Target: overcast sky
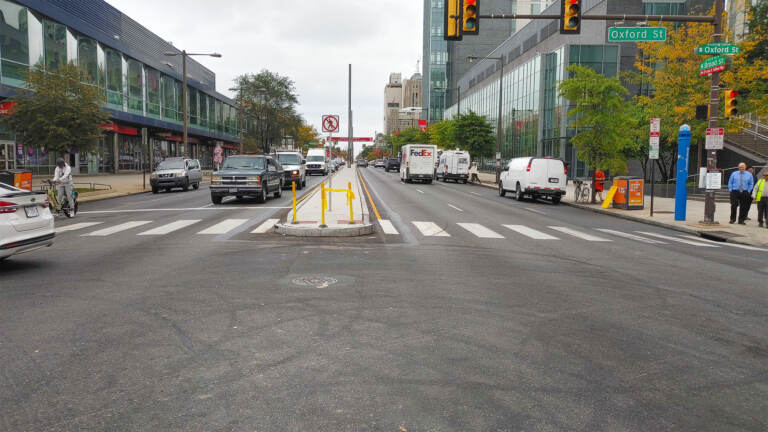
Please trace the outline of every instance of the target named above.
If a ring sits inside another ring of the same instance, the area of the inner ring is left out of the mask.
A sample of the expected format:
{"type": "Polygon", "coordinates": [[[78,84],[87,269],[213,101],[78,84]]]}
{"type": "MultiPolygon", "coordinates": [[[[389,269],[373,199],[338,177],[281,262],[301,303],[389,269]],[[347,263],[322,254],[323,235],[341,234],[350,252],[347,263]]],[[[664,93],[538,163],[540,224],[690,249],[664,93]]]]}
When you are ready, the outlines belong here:
{"type": "Polygon", "coordinates": [[[277,1],[251,0],[106,0],[111,4],[178,48],[200,52],[221,52],[222,58],[197,58],[217,75],[217,91],[230,96],[233,79],[242,73],[257,73],[264,68],[288,76],[295,81],[299,99],[298,111],[320,131],[321,115],[326,114],[340,114],[342,119],[342,134],[346,137],[347,111],[347,64],[353,64],[353,86],[352,97],[355,136],[372,136],[383,129],[383,91],[390,72],[402,72],[404,77],[411,77],[422,55],[422,28],[423,2],[419,0],[281,0],[277,1]]]}

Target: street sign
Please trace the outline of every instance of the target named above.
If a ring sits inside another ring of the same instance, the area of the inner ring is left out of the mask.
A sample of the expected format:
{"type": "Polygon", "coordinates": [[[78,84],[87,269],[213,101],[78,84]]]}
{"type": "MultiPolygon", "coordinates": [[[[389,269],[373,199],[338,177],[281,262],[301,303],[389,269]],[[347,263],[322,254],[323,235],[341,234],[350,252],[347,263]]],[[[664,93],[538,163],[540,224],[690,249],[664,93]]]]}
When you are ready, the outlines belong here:
{"type": "Polygon", "coordinates": [[[706,174],[705,185],[706,183],[706,190],[720,190],[722,187],[722,171],[708,171],[706,174]]]}
{"type": "Polygon", "coordinates": [[[725,56],[720,55],[708,58],[700,64],[700,76],[710,75],[714,73],[724,71],[725,67],[726,60],[725,56]]]}
{"type": "Polygon", "coordinates": [[[708,44],[702,45],[696,48],[695,51],[696,54],[709,55],[732,55],[740,53],[740,48],[739,46],[727,43],[710,43],[708,44]]]}
{"type": "MultiPolygon", "coordinates": [[[[355,137],[351,139],[354,142],[374,142],[373,138],[367,137],[355,137]]],[[[332,137],[331,140],[336,141],[348,142],[350,138],[346,137],[332,137]]]]}
{"type": "Polygon", "coordinates": [[[722,150],[724,143],[724,128],[706,128],[705,150],[722,150]]]}
{"type": "Polygon", "coordinates": [[[659,151],[660,143],[659,145],[660,129],[660,118],[650,118],[650,134],[649,159],[654,160],[659,158],[659,151]]]}
{"type": "Polygon", "coordinates": [[[608,31],[608,40],[612,42],[655,42],[666,41],[667,35],[667,29],[664,27],[610,27],[608,31]]]}
{"type": "Polygon", "coordinates": [[[339,127],[340,120],[338,115],[324,115],[322,118],[322,124],[323,132],[337,132],[339,127]]]}

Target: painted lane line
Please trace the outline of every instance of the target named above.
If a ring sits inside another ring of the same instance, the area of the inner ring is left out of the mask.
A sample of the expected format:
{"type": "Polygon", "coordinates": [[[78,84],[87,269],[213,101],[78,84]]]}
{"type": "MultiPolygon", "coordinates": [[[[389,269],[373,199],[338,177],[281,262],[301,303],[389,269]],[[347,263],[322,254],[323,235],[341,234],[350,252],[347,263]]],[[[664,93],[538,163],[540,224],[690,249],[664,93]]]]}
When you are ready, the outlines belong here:
{"type": "Polygon", "coordinates": [[[399,233],[392,223],[388,220],[386,219],[383,219],[379,220],[380,225],[385,234],[392,235],[398,235],[399,233]]]}
{"type": "Polygon", "coordinates": [[[416,191],[422,194],[426,193],[421,190],[420,189],[416,189],[416,191]]]}
{"type": "Polygon", "coordinates": [[[722,242],[718,242],[690,235],[682,235],[681,237],[687,238],[701,242],[709,243],[743,249],[747,250],[764,252],[768,252],[768,249],[745,245],[732,243],[722,242]]]}
{"type": "Polygon", "coordinates": [[[476,236],[480,238],[489,238],[502,239],[505,237],[491,230],[480,224],[472,223],[456,223],[461,227],[470,232],[476,236]]]}
{"type": "Polygon", "coordinates": [[[640,234],[668,240],[690,245],[701,247],[706,247],[717,248],[720,246],[705,243],[698,241],[693,241],[675,237],[654,233],[650,232],[646,232],[636,231],[640,234]]]}
{"type": "Polygon", "coordinates": [[[502,225],[511,230],[528,237],[537,240],[559,240],[558,238],[551,235],[528,227],[521,225],[502,225]]]}
{"type": "Polygon", "coordinates": [[[247,222],[248,222],[248,219],[227,219],[206,229],[197,233],[201,235],[214,235],[225,234],[230,231],[234,229],[247,222]]]}
{"type": "Polygon", "coordinates": [[[195,220],[180,220],[137,234],[141,236],[146,236],[165,235],[170,233],[187,227],[195,224],[201,221],[199,218],[195,220]]]}
{"type": "Polygon", "coordinates": [[[575,237],[585,240],[595,242],[610,242],[613,240],[606,239],[601,237],[593,236],[589,234],[574,230],[566,227],[554,226],[549,226],[549,228],[556,230],[575,237]]]}
{"type": "Polygon", "coordinates": [[[543,212],[539,210],[527,207],[525,209],[532,212],[542,215],[546,216],[546,213],[543,212]]]}
{"type": "Polygon", "coordinates": [[[57,233],[73,231],[90,227],[104,223],[102,222],[84,222],[82,223],[76,223],[74,224],[56,228],[55,231],[57,233]]]}
{"type": "Polygon", "coordinates": [[[104,214],[127,213],[155,212],[184,211],[201,211],[224,210],[250,210],[273,209],[277,209],[281,210],[285,209],[289,209],[292,207],[271,207],[265,206],[261,207],[249,206],[248,207],[242,206],[220,206],[216,207],[206,207],[184,208],[171,208],[149,209],[138,209],[116,210],[86,211],[78,212],[78,215],[91,214],[104,214]]]}
{"type": "Polygon", "coordinates": [[[202,207],[203,208],[208,208],[214,206],[214,205],[215,204],[212,203],[208,204],[202,207]]]}
{"type": "Polygon", "coordinates": [[[471,191],[468,193],[478,196],[482,196],[482,195],[476,192],[471,191]]]}
{"type": "Polygon", "coordinates": [[[426,222],[414,221],[412,222],[421,233],[425,236],[450,237],[450,235],[437,225],[432,222],[426,222]]]}
{"type": "Polygon", "coordinates": [[[130,222],[124,223],[112,227],[100,230],[88,234],[84,234],[81,236],[108,236],[120,232],[128,230],[151,223],[153,221],[134,221],[130,222]]]}
{"type": "Polygon", "coordinates": [[[668,244],[658,240],[650,239],[640,236],[625,232],[608,229],[595,229],[598,231],[624,238],[641,242],[649,244],[668,244]]]}
{"type": "Polygon", "coordinates": [[[463,212],[463,210],[453,205],[449,204],[446,204],[450,207],[460,212],[463,212]]]}
{"type": "Polygon", "coordinates": [[[268,232],[275,226],[278,221],[279,223],[279,219],[268,219],[258,227],[251,232],[253,234],[263,234],[268,232]]]}

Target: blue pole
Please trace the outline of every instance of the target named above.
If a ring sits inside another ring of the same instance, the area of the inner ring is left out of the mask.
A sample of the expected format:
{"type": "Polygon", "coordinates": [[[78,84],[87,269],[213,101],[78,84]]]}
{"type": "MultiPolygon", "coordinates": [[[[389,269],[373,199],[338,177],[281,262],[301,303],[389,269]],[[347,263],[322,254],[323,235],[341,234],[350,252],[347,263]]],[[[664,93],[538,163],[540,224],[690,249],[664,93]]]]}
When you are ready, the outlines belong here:
{"type": "Polygon", "coordinates": [[[687,195],[687,189],[686,184],[688,176],[689,154],[690,147],[691,131],[689,126],[684,124],[679,128],[676,179],[675,214],[675,221],[686,221],[687,195]]]}

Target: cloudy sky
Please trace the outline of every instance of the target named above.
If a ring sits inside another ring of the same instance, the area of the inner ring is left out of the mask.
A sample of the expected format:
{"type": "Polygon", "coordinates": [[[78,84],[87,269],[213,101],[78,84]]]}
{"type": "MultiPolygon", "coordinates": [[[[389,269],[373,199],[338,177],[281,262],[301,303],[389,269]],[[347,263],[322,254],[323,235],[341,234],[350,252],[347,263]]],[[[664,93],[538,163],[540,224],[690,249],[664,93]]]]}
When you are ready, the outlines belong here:
{"type": "Polygon", "coordinates": [[[200,52],[221,52],[222,58],[198,58],[201,62],[217,74],[217,91],[230,96],[233,78],[244,73],[256,73],[265,68],[294,79],[299,97],[299,113],[319,130],[322,114],[339,114],[342,118],[342,134],[346,136],[347,108],[347,64],[353,64],[353,90],[354,136],[372,136],[383,128],[383,89],[391,72],[402,72],[405,77],[413,74],[422,55],[423,0],[283,0],[277,1],[255,0],[106,0],[112,5],[181,49],[200,52]]]}

